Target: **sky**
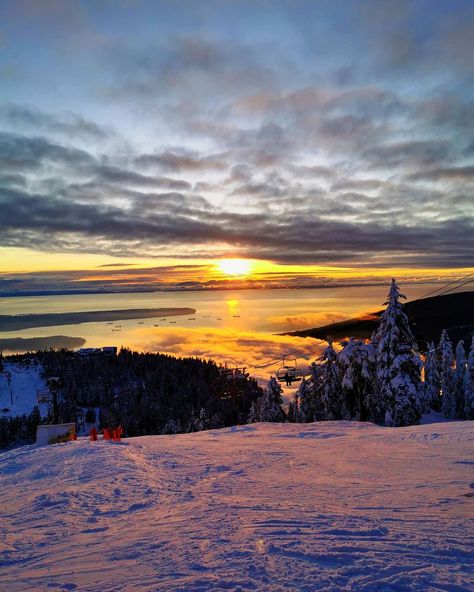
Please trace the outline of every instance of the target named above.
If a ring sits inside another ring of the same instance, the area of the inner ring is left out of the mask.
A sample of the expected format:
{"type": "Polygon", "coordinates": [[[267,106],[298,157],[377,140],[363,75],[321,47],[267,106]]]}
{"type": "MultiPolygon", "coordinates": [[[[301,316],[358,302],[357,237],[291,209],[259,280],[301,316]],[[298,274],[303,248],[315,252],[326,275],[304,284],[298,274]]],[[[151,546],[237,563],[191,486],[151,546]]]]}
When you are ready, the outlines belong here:
{"type": "Polygon", "coordinates": [[[473,267],[474,103],[474,2],[470,0],[358,0],[231,0],[113,0],[0,0],[0,295],[37,291],[173,289],[219,288],[234,285],[253,287],[310,286],[381,282],[394,275],[409,281],[441,280],[461,275],[473,267]],[[245,273],[232,274],[220,261],[235,258],[248,260],[245,273]]]}

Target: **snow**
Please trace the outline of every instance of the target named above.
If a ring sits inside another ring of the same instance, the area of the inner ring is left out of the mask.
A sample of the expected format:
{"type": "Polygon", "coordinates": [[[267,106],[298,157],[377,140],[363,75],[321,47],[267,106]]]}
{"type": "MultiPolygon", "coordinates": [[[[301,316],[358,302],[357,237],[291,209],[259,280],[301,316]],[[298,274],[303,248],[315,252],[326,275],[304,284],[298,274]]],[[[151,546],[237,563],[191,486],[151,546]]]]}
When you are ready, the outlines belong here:
{"type": "Polygon", "coordinates": [[[3,371],[0,375],[0,417],[13,417],[30,414],[35,406],[39,407],[41,417],[46,417],[50,406],[46,403],[37,404],[37,394],[43,392],[48,392],[49,390],[45,380],[42,376],[43,369],[40,363],[35,360],[30,362],[25,363],[3,360],[3,371]],[[3,412],[4,409],[9,411],[3,412]]]}
{"type": "Polygon", "coordinates": [[[365,423],[333,422],[306,424],[255,424],[191,434],[141,437],[117,443],[89,442],[84,439],[49,447],[28,446],[0,454],[0,509],[3,532],[0,538],[0,590],[15,591],[198,591],[218,590],[263,591],[301,590],[394,592],[411,590],[457,592],[473,590],[474,530],[474,450],[472,422],[465,421],[386,429],[365,423]]]}

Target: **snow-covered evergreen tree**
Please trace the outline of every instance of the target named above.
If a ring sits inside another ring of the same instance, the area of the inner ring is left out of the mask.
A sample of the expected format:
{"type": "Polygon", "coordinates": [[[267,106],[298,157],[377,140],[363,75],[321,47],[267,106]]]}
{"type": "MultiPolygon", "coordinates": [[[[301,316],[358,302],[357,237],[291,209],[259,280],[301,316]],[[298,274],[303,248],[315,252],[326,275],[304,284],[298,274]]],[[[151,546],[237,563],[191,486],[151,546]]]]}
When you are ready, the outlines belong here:
{"type": "Polygon", "coordinates": [[[296,391],[293,400],[289,403],[288,414],[288,421],[291,423],[299,423],[299,396],[298,391],[296,391]]]}
{"type": "Polygon", "coordinates": [[[456,346],[455,355],[455,361],[456,365],[454,373],[454,389],[456,404],[456,413],[455,417],[460,419],[464,416],[465,396],[465,379],[467,362],[465,352],[464,343],[461,339],[456,346]]]}
{"type": "Polygon", "coordinates": [[[216,429],[224,427],[224,422],[220,413],[216,412],[217,413],[214,413],[211,419],[210,426],[214,429],[216,429]]]}
{"type": "Polygon", "coordinates": [[[299,401],[299,414],[299,422],[304,423],[312,422],[314,419],[313,399],[311,387],[309,380],[303,379],[300,384],[297,392],[299,401]]]}
{"type": "Polygon", "coordinates": [[[467,367],[464,382],[464,411],[463,416],[465,419],[472,420],[474,419],[474,338],[473,336],[467,362],[467,367]]]}
{"type": "Polygon", "coordinates": [[[324,407],[326,419],[331,420],[337,420],[342,418],[342,410],[343,404],[341,375],[338,363],[338,356],[332,345],[332,340],[328,340],[328,345],[323,352],[320,358],[321,372],[321,401],[324,407]]]}
{"type": "Polygon", "coordinates": [[[194,409],[191,412],[191,416],[188,422],[187,428],[186,429],[186,433],[191,433],[195,432],[200,431],[200,426],[199,417],[196,416],[194,409]]]}
{"type": "Polygon", "coordinates": [[[179,421],[177,421],[172,418],[170,418],[166,423],[162,431],[162,434],[176,434],[181,432],[182,430],[181,426],[179,421]]]}
{"type": "Polygon", "coordinates": [[[401,299],[406,298],[400,291],[395,279],[393,279],[386,303],[387,307],[380,317],[380,323],[373,340],[376,345],[377,381],[385,409],[385,424],[392,426],[412,425],[418,422],[421,415],[420,400],[421,368],[422,364],[419,355],[414,351],[415,343],[401,299]]]}
{"type": "Polygon", "coordinates": [[[441,336],[439,344],[439,349],[441,364],[441,381],[442,403],[442,410],[445,417],[452,419],[456,417],[456,401],[454,383],[454,355],[451,341],[446,330],[443,330],[441,336]]]}
{"type": "Polygon", "coordinates": [[[439,362],[436,348],[434,342],[430,342],[428,346],[424,364],[424,391],[425,411],[429,412],[430,409],[439,410],[441,401],[440,397],[441,385],[439,362]]]}
{"type": "Polygon", "coordinates": [[[357,419],[363,421],[381,422],[383,418],[377,394],[375,375],[375,351],[373,345],[351,338],[339,353],[338,358],[342,376],[343,401],[342,410],[342,419],[357,419]]]}
{"type": "Polygon", "coordinates": [[[210,425],[210,421],[207,412],[205,408],[201,408],[199,415],[199,417],[197,423],[198,431],[201,431],[209,429],[210,425]]]}
{"type": "Polygon", "coordinates": [[[267,384],[267,386],[261,399],[260,408],[260,421],[265,422],[283,422],[286,420],[286,416],[282,408],[283,401],[282,396],[282,389],[275,377],[271,377],[267,384]]]}
{"type": "Polygon", "coordinates": [[[249,413],[247,419],[247,423],[256,423],[260,421],[260,416],[258,406],[259,401],[258,400],[256,401],[252,401],[249,413]]]}

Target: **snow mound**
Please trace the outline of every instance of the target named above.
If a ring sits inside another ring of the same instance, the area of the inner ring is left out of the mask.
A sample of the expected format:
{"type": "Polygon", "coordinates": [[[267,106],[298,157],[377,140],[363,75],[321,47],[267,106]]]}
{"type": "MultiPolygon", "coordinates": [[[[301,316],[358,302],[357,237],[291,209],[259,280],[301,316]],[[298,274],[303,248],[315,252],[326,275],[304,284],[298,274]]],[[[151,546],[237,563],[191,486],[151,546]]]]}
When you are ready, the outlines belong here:
{"type": "Polygon", "coordinates": [[[29,446],[0,454],[0,503],[3,531],[0,540],[0,589],[11,591],[154,591],[279,590],[372,591],[473,591],[472,567],[474,560],[474,450],[472,422],[454,422],[394,429],[347,421],[309,424],[256,424],[186,435],[140,437],[117,444],[82,440],[50,447],[29,446]]]}

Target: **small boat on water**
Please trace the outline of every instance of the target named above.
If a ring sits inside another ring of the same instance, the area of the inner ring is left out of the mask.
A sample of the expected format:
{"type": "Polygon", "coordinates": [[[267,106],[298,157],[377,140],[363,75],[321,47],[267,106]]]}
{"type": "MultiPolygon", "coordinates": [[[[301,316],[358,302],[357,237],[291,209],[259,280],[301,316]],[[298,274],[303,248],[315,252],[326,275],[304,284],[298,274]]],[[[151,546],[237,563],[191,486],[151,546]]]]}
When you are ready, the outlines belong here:
{"type": "Polygon", "coordinates": [[[159,325],[157,324],[152,325],[155,327],[159,327],[159,325]]]}
{"type": "Polygon", "coordinates": [[[112,329],[113,332],[117,332],[122,330],[119,328],[117,329],[112,329]]]}
{"type": "Polygon", "coordinates": [[[109,325],[113,325],[113,322],[108,322],[105,324],[109,325]]]}
{"type": "Polygon", "coordinates": [[[218,320],[222,320],[222,318],[220,317],[215,318],[218,320]]]}
{"type": "Polygon", "coordinates": [[[233,315],[233,318],[240,318],[240,315],[233,315]]]}
{"type": "Polygon", "coordinates": [[[192,318],[189,318],[187,319],[191,321],[196,320],[196,317],[190,317],[192,318]]]}
{"type": "Polygon", "coordinates": [[[145,323],[142,321],[140,321],[136,324],[140,324],[138,325],[143,324],[145,323]]]}

